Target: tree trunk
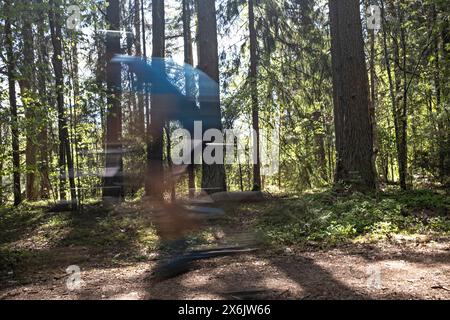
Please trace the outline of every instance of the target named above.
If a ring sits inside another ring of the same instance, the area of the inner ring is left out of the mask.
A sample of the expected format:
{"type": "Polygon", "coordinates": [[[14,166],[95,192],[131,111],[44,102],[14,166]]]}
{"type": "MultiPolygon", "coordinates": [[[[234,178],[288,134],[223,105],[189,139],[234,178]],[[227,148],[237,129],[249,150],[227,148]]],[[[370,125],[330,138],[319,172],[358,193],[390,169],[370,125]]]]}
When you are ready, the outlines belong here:
{"type": "MultiPolygon", "coordinates": [[[[402,9],[398,8],[398,12],[400,31],[400,39],[402,51],[402,65],[403,87],[401,99],[402,99],[401,104],[400,116],[399,120],[400,128],[399,155],[399,166],[400,182],[400,186],[402,190],[406,190],[407,188],[408,165],[407,162],[407,102],[408,98],[407,96],[408,86],[406,64],[406,36],[404,27],[402,26],[403,22],[403,12],[401,12],[402,9]]],[[[395,76],[400,78],[400,74],[398,74],[395,76]]]]}
{"type": "MultiPolygon", "coordinates": [[[[147,159],[148,173],[145,189],[148,196],[155,199],[162,199],[164,190],[163,155],[163,134],[164,120],[162,116],[161,108],[163,108],[161,97],[153,92],[151,92],[151,112],[150,110],[151,123],[148,129],[147,159]]],[[[153,48],[152,57],[157,58],[163,58],[165,54],[165,23],[164,0],[152,0],[152,16],[153,20],[152,29],[153,27],[152,38],[153,48]]]]}
{"type": "Polygon", "coordinates": [[[77,201],[73,162],[69,140],[69,136],[66,117],[65,118],[64,103],[64,82],[62,56],[62,35],[60,23],[61,19],[58,11],[59,9],[54,0],[49,0],[50,8],[49,19],[50,29],[53,47],[54,50],[52,60],[55,76],[55,81],[57,97],[58,121],[59,145],[60,186],[60,198],[65,200],[65,173],[66,159],[69,176],[69,181],[71,197],[73,204],[73,209],[75,209],[77,201]]]}
{"type": "MultiPolygon", "coordinates": [[[[107,97],[106,131],[105,144],[106,155],[105,158],[105,175],[103,183],[103,199],[114,202],[120,202],[123,197],[123,171],[122,148],[121,138],[122,136],[122,113],[120,101],[121,83],[121,68],[120,64],[110,63],[115,54],[120,54],[120,36],[115,32],[108,32],[106,39],[106,60],[107,64],[106,69],[107,97]]],[[[106,20],[109,30],[120,31],[120,11],[119,0],[110,0],[107,9],[106,16],[106,20]]]]}
{"type": "MultiPolygon", "coordinates": [[[[394,83],[393,74],[391,68],[390,58],[388,50],[388,45],[387,38],[388,40],[387,27],[385,13],[384,1],[381,1],[381,14],[383,25],[383,45],[384,57],[389,84],[389,91],[392,107],[392,112],[394,123],[395,143],[397,151],[397,160],[399,163],[399,156],[400,133],[398,111],[398,102],[397,95],[400,86],[399,81],[397,76],[395,79],[395,86],[394,83]]],[[[394,69],[398,64],[398,45],[394,45],[394,69]]],[[[392,173],[392,180],[394,180],[394,176],[392,173]]]]}
{"type": "Polygon", "coordinates": [[[249,28],[250,52],[250,67],[249,74],[251,93],[252,117],[252,127],[254,132],[253,143],[253,191],[259,191],[261,188],[260,161],[259,121],[257,77],[257,38],[255,28],[254,5],[254,0],[248,0],[249,28]]]}
{"type": "Polygon", "coordinates": [[[58,136],[59,140],[58,151],[59,181],[59,195],[61,200],[66,199],[66,168],[65,145],[64,140],[67,127],[66,126],[64,114],[64,104],[63,89],[61,86],[63,85],[62,64],[62,60],[61,37],[58,38],[55,23],[56,16],[54,12],[55,8],[55,3],[51,0],[51,7],[49,14],[49,20],[52,42],[54,51],[52,61],[54,70],[56,87],[55,89],[57,97],[58,123],[58,136]]]}
{"type": "Polygon", "coordinates": [[[170,190],[170,198],[172,202],[175,202],[176,198],[176,187],[174,179],[172,177],[172,169],[171,148],[171,136],[170,125],[171,124],[167,123],[164,130],[166,134],[166,153],[167,165],[169,169],[170,176],[168,178],[168,183],[170,190]]]}
{"type": "MultiPolygon", "coordinates": [[[[400,47],[398,39],[399,37],[397,25],[400,25],[400,9],[396,8],[392,2],[390,9],[393,13],[393,17],[395,18],[396,24],[392,33],[393,47],[393,56],[394,68],[395,82],[389,85],[395,89],[390,89],[391,93],[392,107],[394,122],[396,140],[397,160],[398,164],[399,182],[401,189],[406,189],[407,187],[406,182],[407,176],[406,140],[406,130],[405,132],[406,116],[404,120],[402,114],[405,109],[405,103],[402,104],[402,97],[405,97],[406,92],[401,93],[402,77],[400,66],[400,47]]],[[[385,19],[384,10],[384,2],[382,2],[382,9],[383,19],[385,19]]],[[[383,46],[387,47],[386,39],[383,46]]],[[[388,36],[385,34],[384,39],[388,36]]],[[[387,55],[386,50],[385,48],[385,55],[387,55]]],[[[392,83],[392,78],[389,82],[392,83]]]]}
{"type": "MultiPolygon", "coordinates": [[[[129,114],[129,119],[123,119],[124,122],[129,121],[128,128],[129,135],[134,138],[141,137],[144,132],[138,133],[138,124],[139,120],[137,104],[136,99],[137,94],[139,97],[139,93],[135,93],[133,89],[133,83],[134,73],[129,70],[128,69],[127,76],[129,91],[127,95],[129,100],[126,104],[129,114]]],[[[135,51],[137,56],[138,49],[136,45],[137,39],[136,41],[137,36],[132,31],[135,27],[134,23],[136,18],[136,12],[134,11],[133,17],[133,21],[129,20],[129,25],[127,26],[126,43],[126,51],[129,56],[133,56],[133,44],[136,49],[135,51]]],[[[131,0],[129,2],[128,8],[134,8],[131,0]]]]}
{"type": "Polygon", "coordinates": [[[21,92],[22,103],[25,110],[26,136],[25,162],[26,164],[26,200],[33,201],[37,200],[38,194],[36,176],[36,160],[37,146],[35,133],[37,129],[35,94],[35,81],[34,44],[31,20],[33,16],[33,12],[26,7],[26,1],[21,1],[22,8],[23,12],[21,16],[22,24],[21,32],[23,43],[23,57],[24,61],[21,65],[21,80],[19,81],[21,92]]]}
{"type": "Polygon", "coordinates": [[[323,118],[321,111],[316,111],[312,113],[312,117],[311,130],[314,134],[315,150],[315,155],[317,167],[319,171],[320,178],[325,181],[327,180],[326,158],[325,151],[325,135],[322,130],[323,124],[322,118],[323,118]]]}
{"type": "MultiPolygon", "coordinates": [[[[197,0],[198,30],[198,68],[203,71],[219,84],[218,52],[215,0],[197,0]]],[[[202,164],[202,189],[208,193],[213,193],[222,191],[226,191],[226,186],[225,169],[222,160],[222,164],[202,164]]],[[[220,103],[219,91],[215,99],[211,99],[212,101],[202,101],[200,104],[200,111],[203,121],[203,131],[213,128],[222,131],[220,103]]],[[[199,87],[200,97],[202,94],[202,86],[199,87]]]]}
{"type": "Polygon", "coordinates": [[[372,164],[373,168],[376,168],[376,158],[378,154],[380,147],[379,148],[378,134],[376,120],[377,95],[376,86],[375,56],[376,55],[375,44],[375,31],[373,28],[370,32],[370,110],[369,108],[370,119],[373,135],[374,152],[372,158],[372,164]]]}
{"type": "MultiPolygon", "coordinates": [[[[78,113],[78,109],[80,109],[80,101],[81,97],[80,92],[79,73],[78,50],[78,45],[76,32],[72,34],[72,53],[71,51],[72,58],[72,72],[73,94],[73,116],[72,121],[73,127],[72,136],[73,141],[74,155],[75,165],[77,173],[80,172],[79,147],[79,137],[82,137],[78,133],[78,126],[79,120],[78,113]]],[[[78,205],[82,205],[82,197],[81,178],[79,174],[77,174],[78,205]]]]}
{"type": "MultiPolygon", "coordinates": [[[[40,197],[43,199],[48,199],[50,195],[50,190],[51,188],[49,176],[49,166],[48,143],[48,109],[51,105],[47,90],[47,78],[46,76],[49,72],[47,65],[49,59],[45,36],[44,25],[43,23],[37,23],[37,42],[39,42],[37,64],[37,84],[39,95],[39,121],[40,125],[38,137],[40,144],[39,157],[40,167],[39,165],[40,179],[40,197]]],[[[47,15],[45,9],[41,9],[40,14],[43,16],[47,15]]],[[[38,0],[38,4],[42,6],[42,1],[38,0]]]]}
{"type": "Polygon", "coordinates": [[[5,23],[5,43],[7,59],[8,88],[11,118],[10,122],[11,124],[13,168],[13,182],[14,204],[16,206],[20,204],[22,200],[21,197],[20,174],[20,161],[19,138],[19,132],[17,110],[15,83],[15,70],[16,64],[13,46],[13,38],[10,19],[12,15],[11,12],[11,0],[6,0],[4,6],[4,10],[6,18],[5,23]]]}
{"type": "Polygon", "coordinates": [[[365,61],[359,7],[359,1],[355,0],[342,1],[338,0],[329,0],[330,14],[333,78],[333,94],[337,157],[336,162],[336,183],[349,184],[353,189],[362,190],[375,190],[375,171],[372,164],[373,148],[373,138],[369,112],[369,103],[368,80],[365,61]]]}
{"type": "MultiPolygon", "coordinates": [[[[144,0],[142,0],[141,3],[140,10],[141,8],[141,16],[142,38],[142,42],[143,56],[145,60],[147,58],[146,39],[146,30],[144,12],[144,0]]],[[[148,130],[150,123],[150,116],[149,99],[148,90],[145,90],[145,86],[144,89],[145,92],[144,97],[144,101],[145,119],[146,133],[146,137],[148,134],[148,130]]],[[[149,138],[147,137],[146,141],[149,138]]]]}
{"type": "MultiPolygon", "coordinates": [[[[191,15],[190,0],[183,0],[183,6],[182,10],[183,20],[183,32],[184,54],[184,62],[190,65],[193,65],[193,53],[191,31],[191,15]]],[[[187,167],[188,173],[188,178],[189,198],[193,198],[195,194],[195,171],[194,156],[192,153],[191,160],[191,164],[187,167]]],[[[186,96],[191,97],[193,94],[193,83],[194,79],[191,79],[187,73],[185,76],[185,84],[186,96]]]]}
{"type": "MultiPolygon", "coordinates": [[[[140,11],[141,13],[140,4],[140,0],[134,0],[134,27],[135,31],[134,44],[137,56],[142,56],[141,43],[141,26],[140,11]]],[[[137,108],[136,119],[135,123],[137,127],[136,133],[141,137],[143,137],[145,133],[145,125],[144,102],[144,93],[139,93],[137,99],[137,108]]]]}

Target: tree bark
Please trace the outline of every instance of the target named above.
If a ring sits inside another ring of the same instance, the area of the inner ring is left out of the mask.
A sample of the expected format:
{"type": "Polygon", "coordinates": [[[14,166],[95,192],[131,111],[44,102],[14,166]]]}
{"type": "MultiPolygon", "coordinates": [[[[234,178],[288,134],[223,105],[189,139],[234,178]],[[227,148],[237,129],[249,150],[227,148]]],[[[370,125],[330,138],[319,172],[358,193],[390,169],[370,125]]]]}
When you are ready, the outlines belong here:
{"type": "Polygon", "coordinates": [[[375,31],[373,28],[370,32],[370,109],[369,109],[371,128],[372,126],[373,138],[374,150],[372,158],[372,164],[373,168],[376,168],[376,159],[380,148],[379,146],[377,126],[376,119],[377,95],[376,81],[375,58],[376,53],[375,44],[375,31]]]}
{"type": "MultiPolygon", "coordinates": [[[[183,24],[183,33],[184,55],[184,61],[186,64],[193,65],[193,53],[191,31],[191,15],[190,0],[183,0],[182,16],[183,24]]],[[[189,197],[193,198],[195,194],[195,169],[194,158],[193,153],[191,159],[191,164],[187,167],[188,173],[188,179],[189,197]]],[[[193,94],[193,80],[186,73],[185,78],[185,84],[186,96],[191,97],[193,94]]]]}
{"type": "MultiPolygon", "coordinates": [[[[400,133],[398,111],[398,99],[396,98],[400,87],[398,77],[395,77],[395,83],[394,85],[393,73],[391,67],[390,56],[388,50],[388,41],[387,26],[385,12],[384,1],[381,1],[381,16],[383,24],[383,47],[384,57],[389,84],[389,92],[391,101],[394,124],[395,144],[397,152],[397,160],[399,164],[399,156],[400,133]]],[[[398,62],[398,45],[394,45],[394,69],[398,62]]],[[[392,173],[392,178],[394,181],[394,177],[392,173]]]]}
{"type": "Polygon", "coordinates": [[[74,167],[71,153],[67,123],[64,108],[64,82],[62,56],[62,35],[60,23],[61,18],[58,11],[59,9],[54,0],[49,1],[50,6],[49,19],[50,29],[53,47],[54,50],[52,60],[55,76],[55,81],[57,98],[58,120],[59,146],[60,187],[60,198],[65,200],[65,191],[66,173],[65,168],[67,159],[67,167],[69,174],[69,181],[71,197],[73,204],[73,209],[75,209],[77,201],[76,189],[74,175],[74,167]]]}
{"type": "Polygon", "coordinates": [[[26,164],[26,186],[25,190],[27,200],[32,201],[37,200],[38,194],[36,176],[36,162],[37,144],[35,135],[37,128],[35,93],[35,69],[34,40],[31,20],[33,16],[33,12],[26,6],[26,1],[21,0],[22,12],[21,16],[22,24],[21,32],[23,43],[23,61],[20,68],[21,74],[21,80],[19,81],[21,92],[22,103],[25,110],[26,134],[25,162],[26,164]]]}
{"type": "MultiPolygon", "coordinates": [[[[134,74],[128,69],[127,76],[128,83],[129,89],[129,93],[127,94],[129,101],[126,103],[129,114],[129,118],[128,131],[130,136],[134,138],[142,137],[143,132],[139,133],[138,131],[139,113],[137,105],[136,97],[141,94],[134,92],[133,87],[134,74]]],[[[132,29],[135,29],[136,11],[134,11],[132,21],[131,18],[127,26],[126,43],[126,51],[129,56],[133,56],[133,45],[135,48],[136,56],[138,51],[137,40],[138,42],[136,33],[133,34],[132,29]]],[[[133,1],[130,0],[128,6],[130,10],[134,7],[135,9],[135,3],[133,6],[133,1]]],[[[127,118],[122,121],[126,122],[127,118]]]]}
{"type": "Polygon", "coordinates": [[[253,138],[253,186],[252,190],[257,191],[261,190],[260,158],[260,146],[259,121],[257,77],[257,37],[255,28],[254,5],[254,0],[248,0],[249,29],[250,51],[250,65],[249,76],[251,92],[252,118],[252,125],[254,137],[253,138]]]}
{"type": "Polygon", "coordinates": [[[16,63],[13,45],[13,36],[11,26],[11,0],[6,0],[4,6],[4,10],[6,18],[5,23],[5,43],[7,59],[7,65],[8,87],[9,99],[11,118],[12,149],[13,175],[13,183],[14,205],[15,206],[19,205],[22,200],[21,196],[20,173],[20,161],[19,138],[19,132],[17,110],[17,106],[15,84],[16,78],[15,71],[16,63]]]}
{"type": "MultiPolygon", "coordinates": [[[[141,42],[141,25],[140,11],[141,13],[140,2],[142,0],[135,0],[134,3],[134,22],[133,20],[135,32],[134,43],[136,53],[137,57],[142,55],[141,42]]],[[[145,124],[144,103],[145,93],[139,93],[137,97],[137,106],[136,121],[135,121],[137,128],[137,134],[142,138],[145,134],[145,124]]]]}
{"type": "MultiPolygon", "coordinates": [[[[39,121],[40,125],[39,132],[39,138],[40,144],[39,149],[39,156],[40,188],[40,197],[43,199],[48,199],[50,195],[50,190],[51,188],[49,176],[49,165],[48,142],[48,109],[51,105],[51,100],[48,95],[47,88],[47,74],[50,72],[47,66],[48,56],[48,52],[45,35],[44,27],[44,23],[37,23],[37,41],[39,44],[37,62],[37,84],[39,95],[39,121]]],[[[45,9],[41,9],[40,14],[43,16],[47,15],[45,9]]],[[[38,0],[38,4],[42,7],[42,1],[38,0]]]]}
{"type": "Polygon", "coordinates": [[[375,171],[372,164],[373,148],[373,138],[369,112],[369,102],[368,79],[364,53],[361,23],[359,9],[359,1],[355,0],[342,1],[338,0],[329,0],[333,79],[333,94],[336,141],[336,183],[342,183],[350,185],[354,190],[375,190],[375,171]]]}
{"type": "MultiPolygon", "coordinates": [[[[392,110],[394,121],[395,135],[395,139],[397,155],[399,182],[401,189],[405,190],[407,187],[406,181],[407,175],[406,138],[406,112],[403,120],[403,111],[406,111],[406,101],[402,101],[406,95],[406,90],[402,90],[402,76],[400,68],[400,54],[399,33],[395,26],[392,32],[393,47],[394,81],[390,75],[390,91],[392,103],[392,110]]],[[[400,9],[396,8],[392,2],[389,9],[392,12],[396,22],[396,26],[401,23],[400,9]]],[[[387,34],[383,30],[384,36],[385,58],[388,59],[387,48],[387,34]]],[[[385,14],[384,1],[382,1],[382,17],[385,21],[385,14]]]]}
{"type": "MultiPolygon", "coordinates": [[[[197,0],[198,30],[198,68],[207,74],[215,81],[219,84],[218,52],[215,0],[197,0]]],[[[223,164],[209,164],[202,163],[202,189],[208,193],[213,193],[222,191],[226,191],[226,186],[225,169],[223,164]]],[[[200,104],[200,111],[203,121],[203,131],[213,128],[222,131],[220,103],[219,91],[217,92],[217,98],[212,101],[202,101],[200,104]]],[[[200,85],[200,97],[202,94],[202,88],[200,85]]]]}
{"type": "MultiPolygon", "coordinates": [[[[163,198],[164,187],[163,158],[163,134],[164,120],[162,116],[161,108],[163,108],[161,96],[151,91],[151,107],[150,114],[151,122],[148,130],[147,157],[148,175],[145,187],[147,196],[159,200],[163,198]]],[[[152,16],[153,20],[152,29],[153,27],[152,38],[153,48],[152,57],[157,58],[163,58],[165,54],[165,23],[164,0],[152,0],[152,16]]]]}
{"type": "MultiPolygon", "coordinates": [[[[172,146],[171,141],[171,134],[170,125],[171,124],[167,123],[164,130],[166,134],[166,153],[167,165],[170,173],[171,171],[172,173],[172,167],[171,150],[172,146]]],[[[170,196],[171,202],[175,202],[176,198],[176,181],[171,177],[173,176],[169,176],[168,179],[168,185],[170,189],[170,196]]]]}
{"type": "MultiPolygon", "coordinates": [[[[143,56],[145,60],[147,58],[146,39],[146,30],[144,12],[144,0],[142,0],[140,10],[141,8],[141,16],[142,38],[142,42],[143,56]]],[[[148,130],[150,123],[150,110],[149,103],[150,103],[149,99],[148,90],[145,90],[144,100],[145,120],[146,131],[146,135],[148,135],[148,130]]]]}
{"type": "Polygon", "coordinates": [[[400,8],[398,8],[399,16],[400,35],[400,39],[402,51],[403,87],[401,107],[402,106],[400,117],[400,130],[401,128],[399,151],[399,159],[400,181],[400,186],[402,190],[406,190],[407,188],[408,167],[407,150],[407,124],[408,126],[407,117],[407,110],[408,94],[407,96],[408,86],[406,64],[407,55],[406,48],[406,35],[405,30],[403,26],[403,13],[400,8]]]}
{"type": "Polygon", "coordinates": [[[322,120],[322,111],[316,111],[312,113],[312,118],[311,129],[314,134],[314,139],[316,148],[315,149],[316,161],[317,167],[319,171],[320,178],[325,181],[327,180],[326,160],[325,149],[325,135],[322,130],[323,125],[322,120]]]}
{"type": "MultiPolygon", "coordinates": [[[[78,133],[78,126],[79,120],[78,113],[78,109],[80,109],[80,101],[81,97],[80,92],[79,69],[78,52],[78,44],[77,37],[76,33],[72,33],[72,46],[71,51],[72,61],[72,72],[73,96],[73,106],[72,129],[72,136],[73,150],[76,170],[80,173],[80,161],[79,157],[80,153],[79,146],[79,137],[82,137],[78,133]]],[[[81,178],[79,174],[77,174],[78,204],[81,206],[82,202],[82,193],[81,178]]]]}
{"type": "MultiPolygon", "coordinates": [[[[120,36],[115,32],[108,32],[106,39],[106,59],[107,63],[106,70],[107,96],[106,130],[105,145],[106,154],[105,159],[105,167],[106,171],[103,183],[103,199],[114,202],[120,202],[123,197],[123,171],[122,148],[121,138],[122,136],[122,112],[120,103],[121,85],[121,68],[120,64],[110,63],[115,54],[120,54],[120,36]]],[[[120,11],[119,0],[111,0],[107,9],[106,16],[106,21],[110,31],[120,31],[120,11]]]]}

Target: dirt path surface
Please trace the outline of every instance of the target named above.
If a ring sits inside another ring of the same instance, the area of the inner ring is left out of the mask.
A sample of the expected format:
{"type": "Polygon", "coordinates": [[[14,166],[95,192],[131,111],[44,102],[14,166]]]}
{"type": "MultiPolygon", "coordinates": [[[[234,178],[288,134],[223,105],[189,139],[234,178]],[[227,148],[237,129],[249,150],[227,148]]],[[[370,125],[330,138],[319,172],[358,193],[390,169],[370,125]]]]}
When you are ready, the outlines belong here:
{"type": "Polygon", "coordinates": [[[79,263],[82,285],[80,289],[68,290],[66,283],[68,276],[65,271],[68,265],[66,257],[73,261],[74,254],[83,257],[83,248],[61,248],[51,265],[23,276],[18,280],[13,273],[1,280],[0,291],[0,299],[450,299],[450,241],[409,244],[360,245],[350,245],[331,250],[311,251],[298,251],[289,247],[274,253],[263,249],[255,253],[231,257],[216,258],[197,262],[190,272],[168,280],[158,282],[153,278],[152,273],[158,260],[158,256],[144,262],[120,263],[112,266],[104,262],[115,257],[89,255],[79,263]]]}

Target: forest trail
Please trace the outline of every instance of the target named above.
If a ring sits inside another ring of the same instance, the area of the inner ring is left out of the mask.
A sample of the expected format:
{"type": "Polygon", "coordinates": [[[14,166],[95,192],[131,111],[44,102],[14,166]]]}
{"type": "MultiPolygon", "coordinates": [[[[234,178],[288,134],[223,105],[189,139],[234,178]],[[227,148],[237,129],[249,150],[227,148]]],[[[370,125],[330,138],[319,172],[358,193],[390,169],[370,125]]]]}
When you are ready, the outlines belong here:
{"type": "Polygon", "coordinates": [[[3,279],[0,291],[0,299],[450,299],[450,241],[445,240],[440,242],[391,244],[377,245],[348,245],[328,250],[298,251],[292,248],[276,251],[264,251],[232,257],[215,258],[196,263],[190,272],[168,280],[158,282],[151,276],[158,257],[146,262],[129,262],[123,261],[118,265],[110,265],[106,262],[112,260],[116,257],[99,255],[88,257],[80,264],[82,285],[80,289],[68,290],[66,283],[68,276],[65,271],[68,256],[72,260],[75,255],[83,256],[87,254],[84,247],[62,248],[55,256],[51,268],[46,268],[26,274],[27,282],[3,279]]]}
{"type": "Polygon", "coordinates": [[[2,211],[0,217],[0,299],[450,299],[450,237],[445,232],[448,200],[445,195],[421,191],[421,197],[387,193],[377,198],[358,196],[339,198],[327,192],[302,195],[298,198],[280,199],[249,204],[224,204],[225,217],[207,225],[189,238],[190,249],[209,248],[245,240],[242,236],[258,235],[262,240],[256,251],[195,262],[189,272],[163,281],[157,281],[154,275],[157,266],[168,257],[168,252],[161,243],[155,231],[153,214],[142,201],[127,202],[108,210],[100,204],[86,205],[84,212],[50,212],[37,204],[20,207],[20,210],[2,211]],[[73,289],[69,280],[76,278],[65,270],[70,266],[79,267],[81,286],[73,289]],[[341,232],[348,223],[360,230],[372,230],[358,234],[341,232]],[[302,232],[309,225],[308,241],[302,232]],[[341,224],[336,226],[336,218],[341,224]]]}

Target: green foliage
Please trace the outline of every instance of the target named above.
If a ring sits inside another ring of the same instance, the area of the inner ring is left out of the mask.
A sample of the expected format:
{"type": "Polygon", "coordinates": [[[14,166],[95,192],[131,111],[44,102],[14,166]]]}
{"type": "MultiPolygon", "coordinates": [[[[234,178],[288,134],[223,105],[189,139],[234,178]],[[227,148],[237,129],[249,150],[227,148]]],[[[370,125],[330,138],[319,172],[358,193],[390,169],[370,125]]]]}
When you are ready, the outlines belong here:
{"type": "MultiPolygon", "coordinates": [[[[416,192],[400,193],[396,192],[383,194],[377,196],[371,195],[354,194],[350,196],[340,197],[328,192],[305,195],[298,199],[282,200],[269,204],[254,216],[254,224],[263,234],[269,243],[276,244],[296,245],[309,244],[331,245],[351,241],[365,241],[385,239],[397,234],[450,235],[450,202],[446,195],[428,191],[414,191],[416,192]]],[[[254,207],[250,207],[245,210],[254,210],[254,207]]]]}

